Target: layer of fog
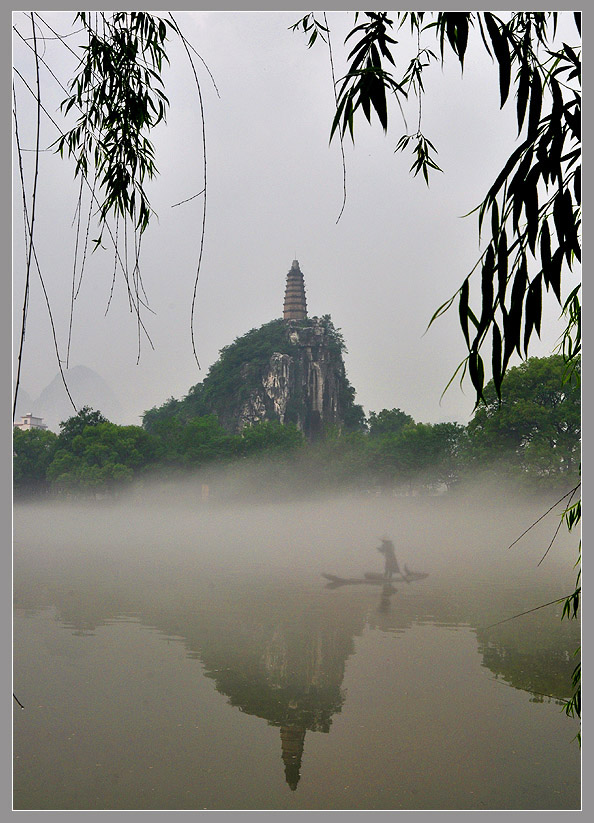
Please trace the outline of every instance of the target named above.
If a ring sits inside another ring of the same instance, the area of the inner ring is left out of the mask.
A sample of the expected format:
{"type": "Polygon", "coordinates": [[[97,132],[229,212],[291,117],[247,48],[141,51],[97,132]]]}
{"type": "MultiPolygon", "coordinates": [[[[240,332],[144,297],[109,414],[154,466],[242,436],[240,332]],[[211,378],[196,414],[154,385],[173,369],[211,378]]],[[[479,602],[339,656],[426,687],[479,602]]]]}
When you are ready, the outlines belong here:
{"type": "Polygon", "coordinates": [[[555,580],[561,596],[573,591],[579,536],[558,525],[563,505],[558,505],[510,548],[511,544],[549,509],[561,493],[522,497],[499,482],[444,494],[421,496],[355,491],[349,493],[313,492],[295,499],[275,493],[274,483],[267,490],[261,476],[248,476],[243,491],[235,474],[232,495],[226,494],[222,478],[211,474],[208,478],[198,478],[133,487],[125,496],[84,501],[59,499],[15,504],[13,525],[15,570],[23,563],[81,562],[84,566],[101,558],[169,571],[242,575],[262,574],[307,576],[313,580],[328,572],[346,577],[361,577],[365,571],[383,571],[383,557],[376,551],[382,537],[393,541],[398,561],[415,571],[428,573],[431,579],[444,581],[457,579],[538,581],[555,580]]]}

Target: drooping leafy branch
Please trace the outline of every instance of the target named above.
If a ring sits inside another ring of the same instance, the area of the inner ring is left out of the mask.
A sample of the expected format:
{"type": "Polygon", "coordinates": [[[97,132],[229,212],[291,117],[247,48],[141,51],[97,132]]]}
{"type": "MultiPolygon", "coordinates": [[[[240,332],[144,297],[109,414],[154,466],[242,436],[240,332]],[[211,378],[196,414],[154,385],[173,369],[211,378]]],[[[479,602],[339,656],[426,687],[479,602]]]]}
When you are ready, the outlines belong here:
{"type": "Polygon", "coordinates": [[[382,58],[395,65],[389,48],[396,43],[387,33],[392,22],[385,13],[367,12],[368,21],[355,26],[348,35],[345,41],[356,35],[361,35],[361,39],[355,44],[348,57],[352,62],[339,90],[337,108],[332,125],[331,137],[338,128],[344,135],[348,129],[354,139],[354,113],[360,106],[366,118],[371,124],[371,113],[374,109],[384,130],[388,127],[388,114],[386,92],[405,94],[402,84],[397,83],[390,72],[383,69],[382,58]]]}
{"type": "MultiPolygon", "coordinates": [[[[480,400],[484,380],[484,367],[480,350],[490,330],[492,335],[491,365],[494,382],[498,390],[514,350],[521,356],[527,355],[532,332],[540,333],[543,289],[552,290],[558,301],[562,303],[561,280],[564,263],[571,269],[575,260],[580,261],[580,94],[568,83],[579,78],[579,60],[574,50],[566,44],[558,51],[547,50],[548,58],[542,63],[531,46],[531,15],[519,15],[514,25],[497,25],[493,16],[485,15],[494,50],[500,65],[500,83],[503,106],[508,94],[508,59],[511,67],[517,64],[517,123],[521,133],[528,105],[528,119],[525,139],[512,154],[478,209],[480,231],[490,216],[490,236],[481,267],[482,306],[478,319],[468,304],[467,278],[459,294],[459,310],[469,350],[468,366],[471,379],[480,400]],[[553,104],[543,114],[543,94],[548,92],[553,104]],[[472,334],[466,332],[468,319],[474,327],[472,334]],[[564,92],[569,90],[569,99],[564,99],[564,92]]],[[[537,42],[546,43],[543,29],[537,27],[537,42]]]]}
{"type": "MultiPolygon", "coordinates": [[[[489,12],[480,13],[440,12],[430,16],[422,12],[398,12],[396,18],[399,30],[407,22],[417,43],[417,52],[401,75],[395,76],[397,42],[391,35],[397,24],[384,12],[365,12],[362,24],[358,15],[345,41],[360,34],[360,39],[348,55],[351,64],[339,90],[337,107],[331,124],[331,135],[349,132],[354,139],[354,117],[359,108],[370,123],[374,111],[384,131],[388,130],[390,97],[394,96],[399,104],[415,95],[420,103],[417,132],[401,136],[395,150],[404,150],[413,141],[415,160],[410,171],[421,172],[428,183],[430,170],[439,169],[432,155],[436,147],[421,131],[421,100],[424,92],[423,71],[437,56],[422,44],[423,37],[436,36],[443,63],[449,46],[463,67],[470,35],[477,30],[487,51],[497,64],[501,108],[515,95],[519,141],[481,203],[474,210],[478,215],[479,236],[486,241],[480,258],[455,294],[437,309],[429,325],[457,302],[460,324],[469,353],[456,372],[468,373],[479,403],[487,378],[483,350],[490,339],[490,367],[497,392],[514,351],[525,358],[534,333],[540,335],[543,293],[550,290],[569,317],[564,340],[564,352],[573,360],[581,351],[579,286],[563,299],[561,274],[581,260],[581,67],[579,46],[556,45],[557,12],[516,12],[504,20],[489,12]],[[471,276],[480,271],[480,299],[476,305],[471,296],[471,276]]],[[[579,34],[580,15],[574,15],[579,34]]]]}
{"type": "MultiPolygon", "coordinates": [[[[483,246],[480,258],[454,294],[436,310],[428,326],[457,303],[460,325],[468,352],[449,383],[461,372],[461,383],[467,373],[475,391],[476,409],[484,400],[484,392],[489,380],[485,365],[484,347],[490,348],[489,364],[496,396],[501,400],[501,386],[513,354],[526,358],[534,334],[540,337],[544,291],[553,293],[567,321],[559,347],[568,365],[567,380],[574,376],[581,351],[581,314],[580,285],[574,286],[564,298],[561,280],[581,262],[581,44],[557,43],[558,12],[514,12],[502,18],[491,12],[397,12],[398,29],[408,23],[418,51],[401,75],[396,76],[394,23],[385,12],[364,12],[364,23],[359,23],[359,12],[345,42],[355,35],[363,35],[346,58],[351,61],[338,94],[330,135],[350,133],[354,141],[354,117],[359,108],[370,124],[374,111],[384,131],[388,131],[389,101],[393,95],[402,111],[402,102],[415,95],[418,101],[417,133],[402,135],[395,150],[404,151],[414,139],[412,172],[421,173],[428,184],[430,170],[440,170],[431,153],[437,150],[422,131],[423,72],[437,56],[420,42],[431,34],[437,38],[442,64],[449,46],[463,69],[470,36],[477,31],[486,50],[497,66],[501,109],[515,96],[518,142],[480,204],[471,213],[478,214],[478,230],[483,246]],[[471,278],[480,272],[480,300],[471,297],[471,278]]],[[[580,665],[574,671],[572,700],[566,706],[567,713],[581,715],[580,665]]],[[[581,592],[578,575],[575,592],[565,600],[564,616],[577,615],[581,592]]],[[[566,509],[566,522],[570,528],[580,522],[581,508],[579,503],[566,509]]],[[[315,14],[309,13],[301,27],[315,31],[315,14]]],[[[578,38],[581,34],[581,14],[573,13],[578,38]]]]}
{"type": "MultiPolygon", "coordinates": [[[[581,717],[581,661],[578,660],[572,675],[572,697],[565,702],[564,710],[568,717],[581,717]]],[[[581,540],[580,542],[580,551],[576,565],[578,572],[574,592],[564,601],[562,618],[577,619],[581,597],[581,540]]],[[[581,499],[568,505],[563,514],[563,518],[570,532],[581,524],[581,499]]],[[[578,647],[575,654],[579,655],[582,647],[578,647]]],[[[581,733],[578,733],[578,739],[581,743],[581,733]]]]}
{"type": "MultiPolygon", "coordinates": [[[[169,21],[141,12],[117,12],[111,18],[102,13],[99,17],[80,11],[76,16],[85,28],[88,36],[77,72],[70,82],[68,95],[61,106],[64,116],[74,107],[80,111],[76,124],[55,142],[60,154],[66,153],[76,159],[75,175],[87,176],[92,166],[97,174],[102,197],[99,210],[99,222],[102,227],[110,214],[130,217],[142,234],[148,225],[151,209],[144,187],[145,180],[155,177],[154,147],[149,137],[150,130],[165,120],[168,100],[164,93],[161,73],[164,62],[168,62],[165,44],[169,21]]],[[[101,243],[101,236],[94,242],[101,243]]]]}
{"type": "MultiPolygon", "coordinates": [[[[34,33],[32,45],[15,24],[14,33],[33,55],[36,76],[46,71],[63,94],[60,110],[62,118],[52,115],[42,100],[39,82],[33,87],[16,65],[15,78],[36,101],[38,116],[42,113],[59,135],[50,146],[59,154],[74,160],[74,172],[80,183],[75,219],[75,245],[72,271],[71,306],[65,359],[61,357],[55,340],[59,369],[68,364],[71,345],[74,306],[80,290],[89,247],[91,226],[98,225],[98,235],[94,241],[96,250],[104,243],[113,249],[114,260],[106,313],[111,306],[116,276],[121,272],[126,288],[129,306],[136,319],[139,361],[142,335],[153,346],[141,312],[151,311],[141,276],[140,262],[141,240],[153,213],[147,191],[147,183],[158,174],[153,137],[154,128],[165,121],[169,103],[164,91],[163,69],[169,62],[169,36],[179,39],[185,50],[196,80],[202,124],[204,181],[201,188],[203,219],[191,314],[191,335],[194,354],[194,305],[204,243],[206,207],[206,144],[201,90],[191,51],[201,60],[214,84],[210,71],[171,15],[166,18],[144,12],[79,12],[74,19],[71,32],[63,33],[55,30],[46,17],[34,12],[30,15],[34,33]],[[56,41],[65,53],[76,58],[76,66],[69,82],[62,82],[52,67],[52,60],[35,47],[36,37],[39,42],[56,41]],[[69,38],[75,36],[78,48],[69,38]]],[[[31,250],[38,266],[33,237],[33,223],[25,216],[26,244],[30,266],[31,250]]],[[[21,349],[25,340],[26,300],[21,336],[21,349]]],[[[14,122],[17,130],[15,90],[14,122]]],[[[22,150],[16,146],[20,164],[22,150]]],[[[18,380],[14,401],[16,407],[18,380]]]]}

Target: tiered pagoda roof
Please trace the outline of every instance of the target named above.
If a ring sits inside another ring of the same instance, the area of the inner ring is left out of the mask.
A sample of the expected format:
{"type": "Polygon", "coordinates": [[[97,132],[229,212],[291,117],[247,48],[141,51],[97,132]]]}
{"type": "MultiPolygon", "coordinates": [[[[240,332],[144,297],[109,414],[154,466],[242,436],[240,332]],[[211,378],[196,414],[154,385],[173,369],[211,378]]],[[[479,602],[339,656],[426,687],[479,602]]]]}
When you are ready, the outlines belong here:
{"type": "Polygon", "coordinates": [[[307,309],[304,284],[304,279],[297,260],[294,260],[290,270],[287,275],[284,303],[283,320],[302,319],[307,318],[307,309]]]}

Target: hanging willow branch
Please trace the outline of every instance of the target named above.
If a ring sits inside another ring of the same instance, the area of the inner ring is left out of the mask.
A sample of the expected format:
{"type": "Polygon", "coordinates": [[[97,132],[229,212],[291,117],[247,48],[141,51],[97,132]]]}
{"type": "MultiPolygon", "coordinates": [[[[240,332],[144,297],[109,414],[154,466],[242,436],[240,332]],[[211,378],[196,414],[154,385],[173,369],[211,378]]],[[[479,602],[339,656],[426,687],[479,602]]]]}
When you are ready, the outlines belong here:
{"type": "MultiPolygon", "coordinates": [[[[144,186],[146,180],[153,178],[157,172],[154,147],[149,138],[150,131],[166,118],[168,100],[164,92],[161,73],[164,62],[168,62],[165,46],[168,25],[166,21],[143,12],[117,12],[110,18],[101,13],[101,27],[93,25],[91,15],[81,11],[76,16],[86,29],[88,37],[77,73],[69,84],[69,94],[60,107],[65,117],[74,106],[81,112],[74,126],[57,140],[55,146],[62,156],[65,152],[76,160],[75,175],[88,174],[91,166],[95,167],[101,196],[98,221],[102,229],[109,214],[119,215],[130,218],[140,233],[145,232],[152,211],[144,186]]],[[[102,237],[101,232],[95,243],[100,245],[102,237]]]]}

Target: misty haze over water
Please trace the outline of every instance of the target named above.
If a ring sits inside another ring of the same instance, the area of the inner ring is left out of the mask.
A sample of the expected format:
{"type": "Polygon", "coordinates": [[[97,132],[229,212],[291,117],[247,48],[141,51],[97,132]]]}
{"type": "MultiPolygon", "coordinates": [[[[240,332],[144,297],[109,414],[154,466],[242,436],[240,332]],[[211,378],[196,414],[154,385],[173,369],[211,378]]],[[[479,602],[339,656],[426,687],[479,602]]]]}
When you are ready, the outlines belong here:
{"type": "Polygon", "coordinates": [[[538,566],[557,525],[556,513],[549,515],[510,550],[508,545],[552,504],[547,500],[521,500],[488,490],[423,498],[352,494],[257,502],[252,491],[235,486],[233,500],[218,501],[216,477],[207,492],[200,482],[156,485],[119,501],[16,503],[14,515],[15,691],[26,709],[15,714],[15,808],[210,808],[265,809],[578,808],[580,804],[578,726],[562,713],[580,638],[577,622],[561,621],[559,604],[490,628],[492,624],[574,591],[577,538],[562,529],[544,561],[538,566]],[[323,573],[355,580],[384,569],[378,549],[381,538],[393,540],[399,564],[429,577],[385,586],[360,584],[328,589],[323,573]]]}

